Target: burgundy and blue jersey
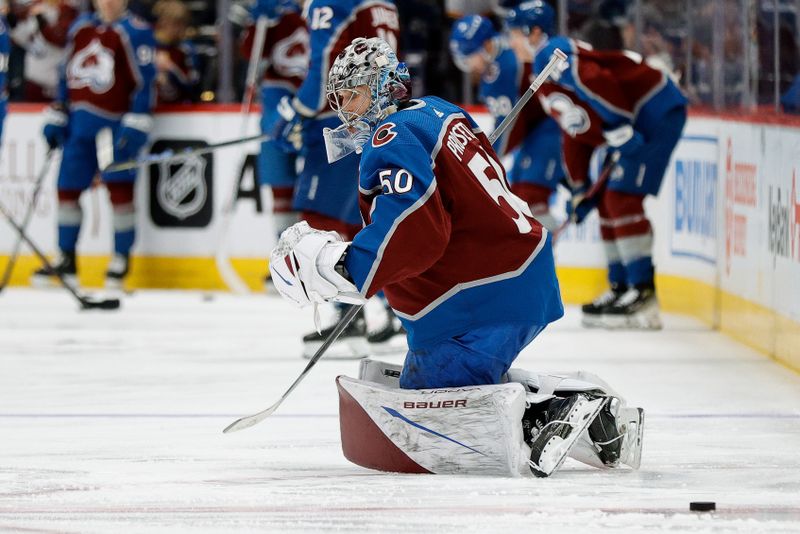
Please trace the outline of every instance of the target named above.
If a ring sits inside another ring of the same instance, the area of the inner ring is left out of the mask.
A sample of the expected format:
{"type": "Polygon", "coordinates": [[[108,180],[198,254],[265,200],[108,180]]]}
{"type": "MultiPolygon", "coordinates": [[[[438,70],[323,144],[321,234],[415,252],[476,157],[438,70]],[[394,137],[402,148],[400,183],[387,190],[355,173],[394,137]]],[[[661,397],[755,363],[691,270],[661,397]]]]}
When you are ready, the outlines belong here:
{"type": "Polygon", "coordinates": [[[424,97],[382,120],[363,152],[360,165],[360,207],[365,226],[354,238],[344,264],[360,291],[368,297],[382,289],[407,330],[409,345],[413,350],[468,331],[473,328],[495,324],[546,325],[564,314],[547,231],[531,216],[528,206],[510,192],[503,168],[488,139],[464,110],[437,97],[424,97]]]}
{"type": "Polygon", "coordinates": [[[537,54],[534,60],[534,70],[539,73],[548,62],[555,48],[560,48],[567,56],[567,67],[556,80],[558,84],[576,93],[578,97],[590,105],[602,119],[606,130],[629,124],[647,129],[672,109],[686,105],[687,100],[667,74],[644,63],[640,55],[632,52],[611,50],[595,51],[586,43],[559,36],[549,40],[537,54]]]}
{"type": "MultiPolygon", "coordinates": [[[[483,76],[479,88],[479,96],[486,104],[495,121],[495,127],[499,126],[531,83],[531,65],[519,61],[511,48],[503,44],[500,51],[483,76]]],[[[499,155],[503,155],[516,149],[530,133],[545,123],[545,128],[554,135],[558,135],[558,127],[545,113],[538,101],[532,99],[522,109],[507,133],[495,142],[494,146],[499,155]]]]}
{"type": "Polygon", "coordinates": [[[104,22],[95,14],[79,17],[70,29],[68,50],[61,73],[58,100],[69,104],[71,112],[82,111],[107,119],[117,119],[126,113],[149,114],[155,102],[154,80],[155,76],[154,56],[155,44],[152,28],[143,20],[128,14],[110,24],[104,22]]]}
{"type": "Polygon", "coordinates": [[[310,33],[310,42],[311,54],[308,74],[297,93],[294,103],[298,110],[305,116],[315,116],[324,112],[329,112],[326,96],[326,85],[329,70],[337,55],[357,37],[379,37],[388,42],[393,49],[397,50],[399,31],[399,18],[397,10],[393,2],[386,0],[310,0],[304,8],[304,17],[310,33]]]}

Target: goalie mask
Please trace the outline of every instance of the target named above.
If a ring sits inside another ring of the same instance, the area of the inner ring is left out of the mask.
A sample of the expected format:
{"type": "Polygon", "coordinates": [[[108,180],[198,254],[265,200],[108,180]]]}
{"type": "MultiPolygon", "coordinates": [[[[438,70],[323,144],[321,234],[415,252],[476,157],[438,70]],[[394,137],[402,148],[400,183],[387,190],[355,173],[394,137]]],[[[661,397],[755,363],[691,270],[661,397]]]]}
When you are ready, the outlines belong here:
{"type": "Polygon", "coordinates": [[[353,152],[360,153],[363,146],[369,139],[375,126],[384,118],[395,110],[398,103],[410,99],[410,76],[404,63],[400,62],[389,44],[380,38],[356,38],[338,55],[329,72],[326,94],[331,108],[336,111],[343,124],[335,129],[325,128],[323,132],[328,159],[331,164],[353,152]]]}

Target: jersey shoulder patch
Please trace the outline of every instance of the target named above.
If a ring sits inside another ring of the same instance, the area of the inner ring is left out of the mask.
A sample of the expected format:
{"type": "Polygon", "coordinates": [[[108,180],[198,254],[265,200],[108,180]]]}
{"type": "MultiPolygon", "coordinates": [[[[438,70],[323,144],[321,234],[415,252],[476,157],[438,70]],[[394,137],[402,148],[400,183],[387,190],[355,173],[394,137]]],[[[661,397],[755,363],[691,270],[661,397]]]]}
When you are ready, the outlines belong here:
{"type": "Polygon", "coordinates": [[[397,137],[397,130],[396,132],[397,125],[393,122],[386,122],[377,128],[372,137],[371,142],[372,147],[378,148],[387,144],[397,137]]]}

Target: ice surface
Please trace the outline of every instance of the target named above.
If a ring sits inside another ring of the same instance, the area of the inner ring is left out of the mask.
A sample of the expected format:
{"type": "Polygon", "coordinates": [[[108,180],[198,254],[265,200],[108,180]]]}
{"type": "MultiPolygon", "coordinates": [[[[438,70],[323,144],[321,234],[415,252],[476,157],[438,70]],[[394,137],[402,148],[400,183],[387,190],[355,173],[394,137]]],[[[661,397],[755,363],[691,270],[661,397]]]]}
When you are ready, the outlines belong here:
{"type": "Polygon", "coordinates": [[[202,293],[141,291],[125,299],[120,312],[81,312],[65,292],[10,289],[0,294],[0,532],[117,532],[501,532],[800,532],[800,375],[689,319],[667,315],[665,331],[638,333],[581,330],[576,310],[551,327],[517,361],[517,367],[546,370],[586,369],[597,373],[648,414],[641,471],[598,471],[570,461],[550,480],[382,474],[351,465],[340,453],[335,375],[357,376],[358,362],[322,360],[272,417],[254,428],[226,436],[220,431],[235,418],[261,410],[279,398],[308,362],[299,358],[301,335],[312,328],[311,314],[272,297],[217,294],[207,301],[202,293]],[[689,501],[716,501],[716,513],[688,512],[689,501]]]}

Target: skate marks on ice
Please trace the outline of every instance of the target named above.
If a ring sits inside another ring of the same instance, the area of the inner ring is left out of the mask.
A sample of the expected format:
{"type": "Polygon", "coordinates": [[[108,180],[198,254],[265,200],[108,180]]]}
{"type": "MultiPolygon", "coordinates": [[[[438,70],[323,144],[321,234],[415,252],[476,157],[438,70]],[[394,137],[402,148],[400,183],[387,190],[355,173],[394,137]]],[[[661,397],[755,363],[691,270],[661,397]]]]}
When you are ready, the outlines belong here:
{"type": "Polygon", "coordinates": [[[220,435],[220,424],[283,391],[307,362],[299,358],[300,336],[311,328],[311,318],[274,298],[222,296],[204,304],[199,294],[140,291],[114,316],[79,314],[65,295],[10,289],[0,300],[0,531],[43,532],[264,532],[511,532],[524,528],[540,531],[645,532],[797,532],[800,521],[799,433],[800,377],[713,332],[670,332],[670,316],[663,332],[630,337],[573,329],[580,316],[571,308],[565,320],[551,326],[520,358],[519,366],[549,370],[585,368],[606,376],[632,402],[648,409],[642,471],[598,471],[569,460],[554,478],[541,480],[381,474],[349,464],[340,452],[335,375],[357,373],[358,362],[321,361],[275,415],[251,432],[220,435]],[[689,501],[716,501],[716,513],[688,512],[689,501]]]}

